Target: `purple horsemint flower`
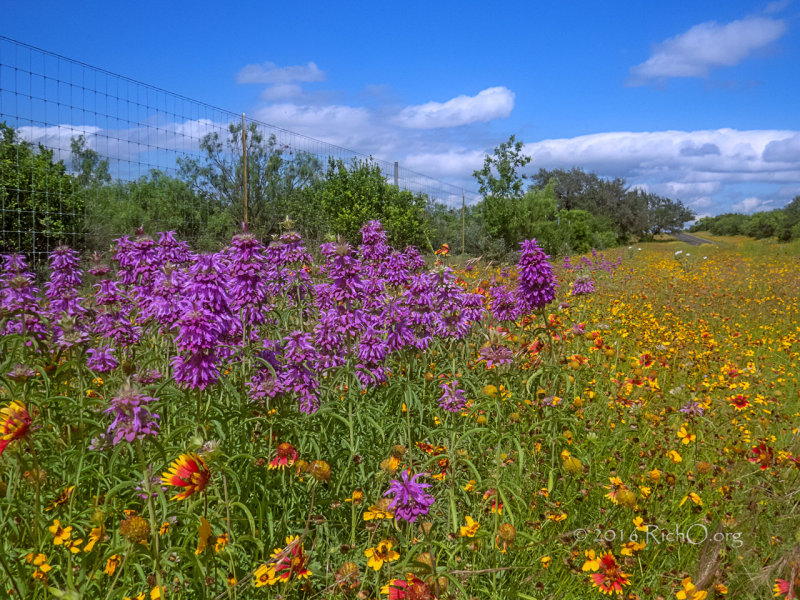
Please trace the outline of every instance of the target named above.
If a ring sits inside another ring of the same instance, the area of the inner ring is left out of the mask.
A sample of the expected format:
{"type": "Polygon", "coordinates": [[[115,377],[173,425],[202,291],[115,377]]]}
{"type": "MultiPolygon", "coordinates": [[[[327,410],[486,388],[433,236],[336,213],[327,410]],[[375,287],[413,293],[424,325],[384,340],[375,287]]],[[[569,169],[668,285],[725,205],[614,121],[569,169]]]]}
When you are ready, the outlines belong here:
{"type": "Polygon", "coordinates": [[[197,255],[194,263],[189,270],[190,277],[185,290],[185,297],[191,301],[200,302],[220,319],[226,329],[231,318],[231,313],[229,303],[229,298],[226,292],[227,280],[225,275],[227,268],[221,255],[214,254],[197,255]]]}
{"type": "Polygon", "coordinates": [[[505,286],[499,286],[491,289],[491,298],[490,307],[493,317],[499,321],[504,321],[515,320],[520,316],[519,312],[519,308],[515,300],[514,293],[505,286]]]}
{"type": "Polygon", "coordinates": [[[680,412],[681,412],[690,416],[701,416],[704,414],[705,410],[702,405],[698,402],[694,401],[688,401],[684,406],[680,408],[680,412]]]}
{"type": "Polygon", "coordinates": [[[122,283],[127,285],[135,283],[135,279],[133,275],[133,261],[130,255],[134,242],[126,235],[114,241],[113,259],[117,264],[117,279],[122,283]]]}
{"type": "Polygon", "coordinates": [[[407,266],[412,272],[421,272],[425,267],[425,260],[418,248],[411,246],[406,247],[404,254],[407,266]]]}
{"type": "Polygon", "coordinates": [[[380,318],[385,327],[386,333],[386,341],[389,351],[399,350],[406,346],[413,345],[416,339],[411,320],[411,315],[408,307],[399,301],[389,301],[386,306],[380,318]]]}
{"type": "Polygon", "coordinates": [[[124,439],[130,443],[135,439],[143,439],[149,435],[154,436],[158,434],[159,427],[158,422],[159,416],[150,412],[146,405],[158,399],[146,396],[126,383],[111,401],[109,406],[104,412],[114,415],[114,420],[106,432],[109,436],[113,434],[112,443],[115,445],[124,439]]]}
{"type": "Polygon", "coordinates": [[[199,301],[190,303],[185,301],[182,306],[183,313],[173,327],[179,330],[175,338],[176,347],[183,353],[171,360],[175,380],[182,385],[196,389],[202,389],[216,382],[218,378],[216,347],[225,330],[223,324],[212,311],[199,301]]]}
{"type": "Polygon", "coordinates": [[[571,295],[575,296],[591,294],[595,291],[594,282],[590,277],[578,277],[575,281],[572,288],[571,295]]]}
{"type": "Polygon", "coordinates": [[[442,383],[439,387],[445,391],[439,400],[439,406],[444,410],[450,412],[459,412],[463,410],[466,405],[465,391],[457,388],[459,381],[455,380],[451,383],[442,383]]]}
{"type": "Polygon", "coordinates": [[[97,277],[100,277],[109,273],[111,269],[108,265],[103,262],[102,255],[95,251],[92,255],[92,266],[88,270],[89,273],[97,277]]]}
{"type": "Polygon", "coordinates": [[[15,383],[24,383],[36,374],[35,370],[27,366],[20,363],[17,363],[13,369],[5,375],[15,383]]]}
{"type": "Polygon", "coordinates": [[[171,364],[175,381],[184,386],[194,389],[202,390],[218,381],[219,373],[217,366],[217,356],[211,352],[197,352],[192,354],[178,356],[171,359],[171,364]]]}
{"type": "Polygon", "coordinates": [[[285,369],[281,372],[280,381],[284,391],[297,393],[299,407],[302,412],[310,414],[315,412],[319,407],[319,398],[317,390],[320,384],[311,368],[318,362],[317,352],[311,344],[313,338],[311,334],[295,330],[284,339],[284,355],[285,369]]]}
{"type": "Polygon", "coordinates": [[[492,345],[483,347],[479,352],[481,360],[486,360],[486,368],[492,368],[495,366],[500,366],[512,363],[513,354],[511,350],[505,346],[492,344],[492,345]]]}
{"type": "Polygon", "coordinates": [[[413,343],[416,348],[422,351],[426,351],[432,339],[432,329],[434,321],[434,291],[436,283],[435,275],[428,273],[413,275],[407,289],[403,293],[403,300],[409,311],[409,320],[414,331],[416,339],[413,343]]]}
{"type": "Polygon", "coordinates": [[[102,347],[100,348],[91,348],[86,351],[90,358],[87,361],[87,367],[92,370],[100,373],[112,371],[114,369],[118,366],[118,362],[112,355],[113,349],[110,347],[102,347]]]}
{"type": "Polygon", "coordinates": [[[183,241],[178,242],[175,238],[176,234],[173,230],[165,232],[160,232],[156,252],[156,259],[158,264],[162,265],[166,263],[171,263],[175,265],[180,265],[190,261],[192,254],[187,243],[183,241]]]}
{"type": "Polygon", "coordinates": [[[338,310],[334,308],[320,312],[319,320],[314,328],[314,344],[318,350],[317,369],[327,369],[344,365],[346,361],[346,352],[344,344],[344,330],[340,325],[340,319],[338,310]]]}
{"type": "Polygon", "coordinates": [[[436,283],[433,296],[433,305],[435,309],[432,316],[432,331],[434,335],[445,338],[452,338],[459,339],[463,338],[469,333],[472,323],[469,316],[474,316],[472,301],[469,294],[465,294],[462,288],[458,285],[456,277],[451,268],[447,267],[433,273],[436,283]],[[465,302],[468,306],[469,310],[465,310],[465,302]]]}
{"type": "MultiPolygon", "coordinates": [[[[144,500],[148,500],[147,490],[150,489],[150,497],[155,498],[159,497],[157,489],[161,483],[162,477],[158,474],[152,474],[152,465],[149,464],[147,469],[148,477],[140,481],[139,485],[135,486],[135,491],[140,492],[136,495],[144,500]]],[[[166,491],[167,487],[161,486],[162,493],[166,491]]]]}
{"type": "Polygon", "coordinates": [[[421,474],[410,476],[410,470],[404,470],[401,475],[401,480],[391,480],[388,492],[384,492],[384,496],[395,494],[387,509],[394,511],[396,518],[412,523],[420,516],[428,515],[431,505],[435,502],[435,498],[424,491],[430,484],[416,482],[421,474]]]}
{"type": "Polygon", "coordinates": [[[139,235],[134,242],[127,256],[130,266],[130,277],[135,285],[136,297],[148,296],[156,273],[160,265],[164,263],[158,263],[158,250],[156,242],[150,236],[139,235]]]}
{"type": "Polygon", "coordinates": [[[269,263],[272,267],[269,271],[269,277],[272,281],[269,290],[272,295],[284,297],[290,305],[294,305],[311,295],[314,289],[309,272],[313,259],[306,249],[301,236],[295,231],[287,231],[282,234],[277,242],[270,245],[269,263]]]}
{"type": "Polygon", "coordinates": [[[399,252],[393,252],[386,261],[386,271],[385,276],[387,281],[391,284],[398,287],[404,286],[409,283],[410,272],[406,255],[399,252]]]}
{"type": "Polygon", "coordinates": [[[42,340],[47,337],[47,330],[40,317],[41,309],[37,299],[38,289],[34,284],[34,275],[28,271],[27,263],[23,255],[19,254],[5,255],[3,274],[0,278],[2,285],[0,289],[0,312],[4,313],[7,318],[2,333],[4,335],[25,333],[31,335],[37,339],[42,340]]]}
{"type": "Polygon", "coordinates": [[[391,247],[387,244],[387,237],[380,221],[374,220],[364,225],[361,230],[362,238],[362,243],[359,249],[360,257],[367,277],[376,279],[385,277],[387,270],[387,261],[392,251],[391,247]]]}
{"type": "Polygon", "coordinates": [[[94,325],[94,332],[106,338],[112,339],[119,346],[128,346],[137,342],[141,332],[139,327],[132,324],[133,307],[127,295],[121,287],[119,282],[107,279],[96,284],[95,302],[101,309],[98,313],[94,325]]]}
{"type": "Polygon", "coordinates": [[[325,267],[327,276],[332,282],[331,299],[336,302],[349,303],[361,300],[363,293],[364,285],[361,275],[362,267],[361,263],[352,253],[350,246],[345,242],[321,244],[320,249],[327,260],[325,267]]]}
{"type": "Polygon", "coordinates": [[[387,371],[383,364],[389,352],[389,347],[377,322],[368,324],[358,343],[357,355],[359,361],[356,366],[356,375],[363,388],[386,381],[387,371]]]}
{"type": "Polygon", "coordinates": [[[78,295],[77,289],[81,283],[82,272],[79,268],[79,258],[77,252],[65,246],[60,246],[51,252],[49,259],[51,270],[50,281],[45,284],[45,296],[49,302],[49,308],[48,313],[53,320],[57,320],[64,313],[70,316],[78,317],[85,313],[85,309],[81,304],[82,299],[78,295]]]}
{"type": "Polygon", "coordinates": [[[149,297],[140,299],[141,311],[141,319],[146,320],[154,320],[161,325],[163,333],[172,328],[180,316],[181,297],[187,277],[185,273],[176,269],[174,265],[168,262],[156,273],[149,297]]]}
{"type": "Polygon", "coordinates": [[[148,385],[154,383],[162,378],[162,374],[158,370],[154,369],[147,369],[140,373],[134,374],[132,378],[135,382],[141,385],[148,385]]]}
{"type": "Polygon", "coordinates": [[[279,377],[283,368],[278,355],[282,350],[280,345],[276,340],[262,340],[262,350],[256,353],[258,371],[246,385],[249,389],[249,395],[252,400],[259,401],[267,397],[273,398],[285,391],[279,377]]]}
{"type": "Polygon", "coordinates": [[[230,280],[229,296],[230,300],[229,304],[230,308],[235,315],[241,315],[241,326],[257,326],[267,321],[267,312],[270,308],[268,301],[267,284],[264,274],[265,248],[253,234],[243,233],[234,236],[229,252],[230,265],[228,272],[230,280]]]}
{"type": "Polygon", "coordinates": [[[544,307],[555,299],[556,282],[552,269],[548,261],[548,257],[537,244],[535,239],[521,241],[521,255],[517,266],[518,278],[517,296],[520,307],[525,313],[544,307]]]}

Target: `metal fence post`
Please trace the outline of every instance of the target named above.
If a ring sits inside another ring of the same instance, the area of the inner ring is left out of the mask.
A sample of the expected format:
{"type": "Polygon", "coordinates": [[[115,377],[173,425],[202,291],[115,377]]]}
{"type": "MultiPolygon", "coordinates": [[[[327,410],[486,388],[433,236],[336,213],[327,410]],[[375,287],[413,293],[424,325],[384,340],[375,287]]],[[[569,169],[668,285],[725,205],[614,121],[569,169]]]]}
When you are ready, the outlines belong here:
{"type": "Polygon", "coordinates": [[[242,113],[242,141],[243,149],[242,147],[243,163],[243,195],[244,221],[244,228],[247,229],[248,215],[247,181],[247,163],[246,140],[246,118],[245,113],[242,113]]]}

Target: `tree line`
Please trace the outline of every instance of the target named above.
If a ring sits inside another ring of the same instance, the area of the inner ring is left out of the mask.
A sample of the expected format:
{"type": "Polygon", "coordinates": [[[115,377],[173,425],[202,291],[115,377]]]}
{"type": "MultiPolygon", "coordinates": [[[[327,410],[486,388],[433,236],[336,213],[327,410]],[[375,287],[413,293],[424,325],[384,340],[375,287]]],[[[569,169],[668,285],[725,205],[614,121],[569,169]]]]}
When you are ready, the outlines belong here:
{"type": "Polygon", "coordinates": [[[699,219],[691,226],[690,231],[707,231],[715,235],[728,236],[742,235],[760,239],[773,237],[783,242],[800,239],[800,195],[797,195],[784,208],[758,212],[749,215],[738,213],[727,213],[712,217],[708,216],[699,219]]]}
{"type": "MultiPolygon", "coordinates": [[[[453,208],[390,184],[378,165],[369,160],[320,159],[313,155],[279,146],[274,136],[264,137],[253,123],[247,129],[248,229],[264,239],[277,232],[282,221],[289,217],[311,246],[340,236],[357,243],[360,226],[368,220],[380,219],[393,246],[416,245],[430,252],[445,243],[460,251],[463,222],[466,253],[500,260],[518,249],[519,241],[534,237],[552,255],[580,252],[607,247],[681,228],[695,216],[681,202],[628,188],[623,179],[607,180],[577,168],[569,170],[540,170],[530,177],[521,172],[530,161],[513,135],[485,158],[483,168],[473,173],[483,198],[462,213],[461,207],[453,208]]],[[[2,221],[1,251],[40,252],[64,242],[83,251],[107,250],[114,238],[142,229],[148,233],[172,229],[200,250],[216,249],[240,229],[244,218],[243,194],[242,125],[232,123],[225,134],[211,133],[202,138],[199,155],[179,158],[173,174],[155,169],[133,181],[115,180],[111,175],[108,160],[89,147],[82,135],[72,140],[69,161],[55,159],[53,150],[21,140],[13,129],[0,122],[0,217],[2,221]]]]}

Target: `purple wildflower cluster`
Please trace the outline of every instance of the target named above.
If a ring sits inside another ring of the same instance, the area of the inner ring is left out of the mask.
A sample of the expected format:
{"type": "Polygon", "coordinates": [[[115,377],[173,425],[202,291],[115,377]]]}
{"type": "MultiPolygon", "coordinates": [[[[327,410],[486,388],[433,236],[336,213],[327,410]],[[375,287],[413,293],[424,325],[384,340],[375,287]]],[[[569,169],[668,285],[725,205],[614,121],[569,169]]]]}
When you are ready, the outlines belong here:
{"type": "MultiPolygon", "coordinates": [[[[161,336],[168,337],[173,348],[168,375],[184,388],[202,390],[216,384],[234,361],[252,366],[247,389],[252,401],[283,398],[296,402],[302,412],[311,413],[320,408],[320,379],[343,367],[354,373],[362,389],[385,383],[391,374],[387,362],[399,353],[426,351],[434,340],[463,340],[486,313],[484,294],[471,294],[453,270],[440,264],[429,270],[417,248],[393,249],[380,222],[372,220],[361,229],[362,243],[355,248],[342,240],[321,245],[322,262],[315,267],[299,233],[287,230],[267,245],[246,231],[234,236],[229,246],[217,253],[196,254],[171,231],[152,238],[139,231],[134,237],[122,236],[108,256],[95,253],[87,270],[94,282],[85,286],[77,252],[65,247],[57,248],[50,257],[50,276],[41,299],[23,255],[3,255],[0,276],[0,310],[4,318],[3,334],[21,333],[32,339],[49,340],[59,349],[80,346],[88,368],[99,374],[123,369],[135,384],[150,385],[162,376],[158,371],[129,372],[138,352],[138,345],[161,336]],[[302,325],[289,332],[281,330],[282,318],[291,313],[302,325]]],[[[491,312],[501,321],[519,318],[553,300],[556,283],[545,255],[533,240],[523,243],[516,288],[496,287],[491,294],[491,312]]],[[[152,398],[128,389],[112,400],[108,411],[115,419],[108,432],[114,443],[158,433],[158,417],[146,409],[152,398]]],[[[442,385],[441,409],[460,412],[467,402],[457,380],[442,385]]],[[[480,351],[488,365],[507,364],[512,353],[501,344],[480,351]]]]}
{"type": "Polygon", "coordinates": [[[571,295],[575,296],[591,294],[595,292],[594,281],[589,277],[586,276],[582,277],[578,277],[573,284],[571,292],[571,295]]]}
{"type": "Polygon", "coordinates": [[[156,436],[159,429],[158,421],[160,416],[150,412],[146,405],[157,399],[146,396],[127,383],[121,388],[116,397],[112,398],[109,406],[105,411],[113,416],[114,420],[107,430],[106,434],[114,445],[125,439],[128,443],[137,439],[142,439],[149,435],[156,436]]]}
{"type": "Polygon", "coordinates": [[[428,514],[430,507],[435,501],[434,497],[424,491],[431,484],[423,483],[417,483],[417,479],[423,474],[410,475],[410,470],[404,470],[401,475],[401,480],[392,480],[388,490],[383,496],[395,494],[389,506],[389,510],[393,510],[397,518],[412,523],[420,516],[424,516],[428,514]]]}
{"type": "Polygon", "coordinates": [[[621,254],[617,259],[612,262],[607,259],[603,252],[599,252],[595,249],[592,249],[592,257],[582,256],[578,262],[574,263],[569,256],[564,257],[563,268],[568,271],[577,271],[584,269],[590,272],[603,271],[612,276],[617,268],[621,263],[622,259],[621,254]]]}
{"type": "Polygon", "coordinates": [[[28,266],[24,256],[20,254],[3,255],[3,270],[0,279],[2,286],[0,290],[0,310],[7,318],[1,335],[18,334],[26,334],[40,340],[46,338],[48,333],[45,325],[40,316],[41,311],[37,297],[39,290],[34,284],[34,275],[28,270],[28,266]]]}
{"type": "Polygon", "coordinates": [[[517,266],[518,274],[517,300],[522,310],[526,313],[542,308],[554,300],[556,292],[556,281],[551,267],[548,261],[549,258],[538,245],[534,239],[521,242],[521,255],[517,266]]]}
{"type": "Polygon", "coordinates": [[[460,412],[465,408],[466,402],[465,391],[461,389],[458,389],[458,381],[456,380],[450,383],[442,383],[439,387],[445,391],[439,399],[439,406],[444,410],[450,412],[460,412]]]}

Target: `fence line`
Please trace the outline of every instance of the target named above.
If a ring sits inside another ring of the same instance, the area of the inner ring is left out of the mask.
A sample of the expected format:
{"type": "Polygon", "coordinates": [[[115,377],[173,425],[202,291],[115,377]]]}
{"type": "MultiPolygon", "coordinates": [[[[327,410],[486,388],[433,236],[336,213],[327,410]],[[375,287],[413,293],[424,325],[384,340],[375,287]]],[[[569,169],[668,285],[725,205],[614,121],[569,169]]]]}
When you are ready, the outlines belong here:
{"type": "MultiPolygon", "coordinates": [[[[82,204],[96,206],[96,210],[115,206],[111,201],[131,192],[120,184],[147,178],[154,171],[179,180],[191,160],[200,161],[204,155],[200,145],[207,136],[216,134],[222,142],[228,138],[230,124],[239,124],[242,115],[5,37],[0,35],[0,122],[15,130],[19,138],[52,153],[53,162],[63,161],[66,172],[81,177],[82,190],[72,189],[63,169],[49,167],[19,145],[4,144],[0,176],[0,251],[31,246],[33,253],[49,252],[59,240],[75,244],[85,233],[81,219],[95,217],[80,214],[82,204]]],[[[478,200],[477,194],[399,165],[249,118],[246,125],[274,143],[273,148],[287,158],[315,157],[325,164],[328,158],[369,160],[379,166],[385,178],[399,187],[455,207],[478,200]]],[[[178,222],[198,238],[206,226],[211,210],[176,187],[168,201],[154,206],[148,225],[166,229],[178,222]]],[[[111,223],[90,245],[101,245],[115,236],[132,233],[111,223]]],[[[232,151],[223,146],[219,158],[236,162],[232,151]]]]}

